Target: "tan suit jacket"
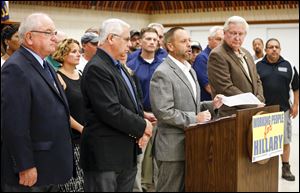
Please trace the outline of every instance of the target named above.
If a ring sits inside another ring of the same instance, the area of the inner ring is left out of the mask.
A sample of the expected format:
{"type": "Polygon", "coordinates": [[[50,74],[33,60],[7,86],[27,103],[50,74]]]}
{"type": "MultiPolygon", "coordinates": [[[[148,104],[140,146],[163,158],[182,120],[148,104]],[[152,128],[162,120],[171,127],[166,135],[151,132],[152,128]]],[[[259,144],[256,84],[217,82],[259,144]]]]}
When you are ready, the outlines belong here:
{"type": "MultiPolygon", "coordinates": [[[[257,72],[255,64],[252,57],[248,51],[244,48],[240,48],[245,54],[244,58],[247,64],[249,72],[251,79],[250,79],[245,70],[239,58],[229,46],[228,46],[224,40],[222,44],[211,51],[208,61],[208,74],[209,82],[212,88],[212,93],[213,97],[217,94],[222,94],[226,96],[230,96],[239,94],[249,92],[253,93],[261,102],[265,101],[263,94],[262,84],[259,76],[257,72]]],[[[239,109],[256,107],[252,105],[251,106],[247,105],[231,107],[224,105],[219,109],[219,117],[229,116],[235,113],[239,109]]]]}

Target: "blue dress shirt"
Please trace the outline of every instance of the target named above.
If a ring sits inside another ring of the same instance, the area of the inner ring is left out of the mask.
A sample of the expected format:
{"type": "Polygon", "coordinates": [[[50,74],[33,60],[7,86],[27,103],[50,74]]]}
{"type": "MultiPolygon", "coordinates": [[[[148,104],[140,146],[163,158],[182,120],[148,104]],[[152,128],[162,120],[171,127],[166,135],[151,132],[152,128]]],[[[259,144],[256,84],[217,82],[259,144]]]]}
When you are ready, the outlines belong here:
{"type": "Polygon", "coordinates": [[[211,51],[211,50],[208,46],[197,56],[193,65],[193,67],[196,72],[199,83],[201,90],[201,101],[205,101],[212,100],[212,98],[210,94],[205,90],[205,86],[206,86],[209,84],[208,77],[207,67],[208,63],[208,58],[211,51]]]}

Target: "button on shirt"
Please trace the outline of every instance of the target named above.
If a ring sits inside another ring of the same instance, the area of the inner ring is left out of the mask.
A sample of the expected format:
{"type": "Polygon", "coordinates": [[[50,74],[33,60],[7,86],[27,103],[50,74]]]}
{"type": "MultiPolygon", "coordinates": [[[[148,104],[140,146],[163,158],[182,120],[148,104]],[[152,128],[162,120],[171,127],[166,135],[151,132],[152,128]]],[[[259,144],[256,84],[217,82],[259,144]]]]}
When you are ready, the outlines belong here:
{"type": "Polygon", "coordinates": [[[190,72],[191,68],[191,66],[186,60],[185,63],[182,63],[170,55],[168,55],[171,59],[183,72],[186,76],[190,83],[192,87],[193,93],[194,98],[196,99],[197,94],[196,89],[196,85],[195,81],[190,72]]]}

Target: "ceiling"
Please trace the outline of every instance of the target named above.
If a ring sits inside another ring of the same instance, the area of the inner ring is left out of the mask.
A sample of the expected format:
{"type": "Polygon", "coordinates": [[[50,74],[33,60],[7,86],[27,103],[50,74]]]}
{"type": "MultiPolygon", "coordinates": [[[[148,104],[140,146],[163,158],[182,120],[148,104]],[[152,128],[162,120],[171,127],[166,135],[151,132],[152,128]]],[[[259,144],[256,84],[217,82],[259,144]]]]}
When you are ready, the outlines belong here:
{"type": "Polygon", "coordinates": [[[56,7],[73,8],[88,9],[108,11],[113,11],[128,12],[150,14],[182,13],[199,12],[225,11],[246,10],[273,9],[279,9],[298,8],[298,1],[8,1],[12,4],[30,5],[49,6],[56,7]]]}

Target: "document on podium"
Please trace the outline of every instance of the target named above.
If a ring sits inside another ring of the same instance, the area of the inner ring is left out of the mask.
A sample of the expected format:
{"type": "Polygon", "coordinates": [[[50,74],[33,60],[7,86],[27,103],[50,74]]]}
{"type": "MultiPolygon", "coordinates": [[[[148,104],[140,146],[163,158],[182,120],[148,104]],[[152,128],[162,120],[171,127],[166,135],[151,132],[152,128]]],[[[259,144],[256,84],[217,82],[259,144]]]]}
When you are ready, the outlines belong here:
{"type": "Polygon", "coordinates": [[[248,93],[244,93],[228,97],[224,96],[223,95],[222,100],[223,104],[224,104],[230,107],[234,106],[243,105],[256,105],[263,104],[263,103],[259,101],[259,100],[256,96],[249,92],[248,93]]]}

